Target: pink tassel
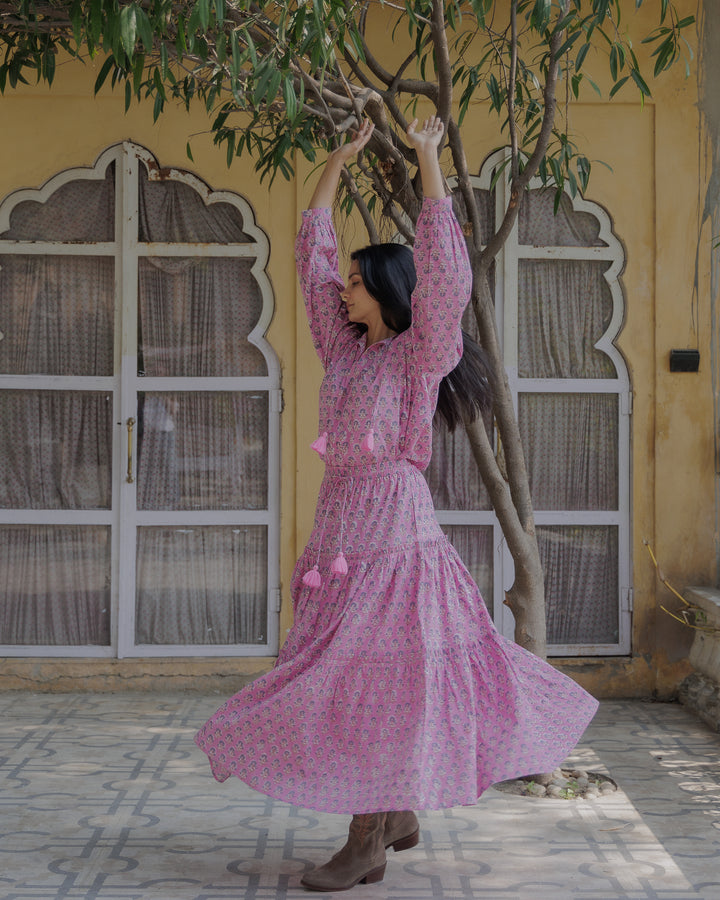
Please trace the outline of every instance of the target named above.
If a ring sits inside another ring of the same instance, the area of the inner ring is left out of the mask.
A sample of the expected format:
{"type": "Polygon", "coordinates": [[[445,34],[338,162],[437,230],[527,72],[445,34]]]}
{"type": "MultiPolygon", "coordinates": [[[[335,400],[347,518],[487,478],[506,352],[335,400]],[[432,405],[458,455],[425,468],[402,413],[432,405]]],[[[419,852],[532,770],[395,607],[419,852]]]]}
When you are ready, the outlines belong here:
{"type": "Polygon", "coordinates": [[[319,588],[322,584],[322,580],[318,570],[318,566],[316,565],[304,575],[302,580],[305,585],[312,588],[319,588]]]}
{"type": "Polygon", "coordinates": [[[339,575],[346,575],[348,572],[348,566],[342,551],[341,551],[331,565],[331,573],[339,575]]]}
{"type": "Polygon", "coordinates": [[[327,440],[328,436],[327,432],[323,432],[323,434],[316,439],[310,446],[315,451],[322,457],[325,455],[327,447],[327,440]]]}
{"type": "Polygon", "coordinates": [[[361,443],[361,450],[365,452],[372,453],[374,452],[374,431],[371,429],[364,437],[361,443]]]}

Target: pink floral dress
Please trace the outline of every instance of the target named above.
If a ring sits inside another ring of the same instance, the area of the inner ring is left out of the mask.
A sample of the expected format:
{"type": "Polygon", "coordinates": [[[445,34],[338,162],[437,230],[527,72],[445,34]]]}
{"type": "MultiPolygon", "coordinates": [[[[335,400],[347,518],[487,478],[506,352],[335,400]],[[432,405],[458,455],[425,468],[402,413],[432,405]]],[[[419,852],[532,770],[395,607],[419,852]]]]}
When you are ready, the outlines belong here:
{"type": "Polygon", "coordinates": [[[347,320],[330,210],[307,210],[297,242],[297,263],[315,346],[326,370],[320,397],[320,436],[315,445],[327,464],[312,534],[292,577],[294,623],[273,670],[231,697],[200,730],[195,741],[207,754],[216,780],[236,775],[256,790],[289,803],[328,812],[349,814],[473,804],[488,786],[500,780],[556,768],[574,746],[596,710],[597,702],[574,682],[497,633],[477,587],[436,521],[429,491],[421,472],[427,466],[432,448],[432,421],[440,378],[456,365],[461,350],[460,319],[469,297],[471,276],[464,241],[448,200],[426,200],[417,227],[415,258],[418,276],[410,330],[366,348],[364,336],[347,320]]]}

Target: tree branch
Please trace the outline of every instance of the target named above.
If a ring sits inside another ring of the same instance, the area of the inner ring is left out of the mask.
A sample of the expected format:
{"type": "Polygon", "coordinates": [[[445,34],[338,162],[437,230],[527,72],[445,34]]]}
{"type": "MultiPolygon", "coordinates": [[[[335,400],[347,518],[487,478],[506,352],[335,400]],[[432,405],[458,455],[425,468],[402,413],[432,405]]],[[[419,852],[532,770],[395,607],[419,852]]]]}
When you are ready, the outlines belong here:
{"type": "Polygon", "coordinates": [[[508,84],[508,122],[511,146],[511,176],[513,181],[517,180],[519,172],[519,165],[518,142],[515,101],[516,80],[517,76],[518,48],[517,17],[517,0],[511,0],[511,57],[508,84]]]}
{"type": "Polygon", "coordinates": [[[431,32],[435,54],[435,62],[438,85],[436,106],[438,115],[446,129],[451,115],[452,99],[452,67],[449,54],[445,25],[443,0],[433,0],[431,32]]]}
{"type": "Polygon", "coordinates": [[[479,251],[481,247],[481,223],[478,206],[469,173],[463,145],[458,125],[452,116],[448,123],[448,143],[457,174],[459,191],[464,201],[467,216],[472,225],[474,246],[479,251]]]}
{"type": "Polygon", "coordinates": [[[376,226],[365,201],[358,190],[356,182],[346,167],[341,170],[341,178],[345,189],[354,202],[359,211],[368,234],[371,243],[379,243],[380,239],[376,226]]]}
{"type": "MultiPolygon", "coordinates": [[[[514,225],[518,214],[521,195],[537,172],[551,140],[554,126],[556,109],[556,95],[559,65],[557,53],[564,39],[565,31],[556,28],[551,37],[549,44],[549,59],[547,73],[543,92],[544,108],[541,128],[532,154],[522,171],[517,177],[511,179],[509,203],[501,224],[481,254],[480,263],[481,269],[486,276],[492,261],[504,244],[514,225]]],[[[559,14],[558,22],[564,16],[565,2],[559,14]]]]}

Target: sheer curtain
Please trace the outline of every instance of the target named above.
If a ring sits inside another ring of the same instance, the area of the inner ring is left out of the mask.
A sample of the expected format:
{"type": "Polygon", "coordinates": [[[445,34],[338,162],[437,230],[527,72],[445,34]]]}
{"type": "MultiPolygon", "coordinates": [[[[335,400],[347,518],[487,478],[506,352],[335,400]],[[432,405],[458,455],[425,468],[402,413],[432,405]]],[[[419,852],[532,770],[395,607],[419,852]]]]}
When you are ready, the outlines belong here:
{"type": "Polygon", "coordinates": [[[0,642],[10,645],[110,645],[110,528],[86,526],[2,525],[0,529],[0,642]]]}
{"type": "Polygon", "coordinates": [[[556,644],[573,644],[616,643],[618,639],[618,551],[617,528],[613,526],[539,526],[537,530],[539,548],[545,574],[545,587],[547,602],[548,640],[556,644]]]}
{"type": "MultiPolygon", "coordinates": [[[[217,510],[268,509],[268,392],[188,391],[140,392],[138,399],[138,510],[217,510]]],[[[176,528],[139,527],[137,552],[136,641],[142,644],[207,644],[264,643],[267,625],[267,534],[264,526],[221,527],[208,525],[176,528]]],[[[246,339],[262,313],[262,298],[248,258],[198,257],[150,257],[140,260],[138,294],[138,375],[149,377],[223,377],[267,375],[267,364],[261,352],[246,339]]],[[[247,243],[239,210],[226,202],[207,205],[190,185],[166,180],[150,182],[143,173],[140,184],[140,241],[247,243]]]]}
{"type": "Polygon", "coordinates": [[[268,402],[266,393],[189,392],[163,393],[141,394],[139,404],[138,481],[138,508],[142,510],[179,509],[267,509],[268,402]]]}
{"type": "MultiPolygon", "coordinates": [[[[113,259],[89,256],[2,254],[0,269],[0,373],[12,375],[111,375],[113,371],[114,269],[113,259]]],[[[109,509],[111,504],[112,396],[104,391],[37,389],[0,390],[0,507],[7,509],[62,510],[109,509]]],[[[108,645],[110,641],[110,529],[103,526],[18,525],[0,527],[0,644],[108,645]]],[[[58,189],[44,204],[26,200],[14,208],[9,227],[0,240],[60,241],[71,242],[112,240],[114,221],[113,186],[114,170],[111,165],[102,181],[74,181],[58,189]]]]}
{"type": "MultiPolygon", "coordinates": [[[[614,510],[618,509],[619,437],[618,393],[570,392],[520,393],[518,415],[527,462],[534,509],[551,511],[614,510]]],[[[613,361],[594,346],[608,329],[612,315],[612,297],[604,275],[609,265],[607,261],[559,259],[546,260],[520,259],[518,275],[518,364],[520,377],[543,379],[614,379],[618,377],[613,361]]],[[[544,571],[549,644],[617,643],[618,637],[618,552],[616,527],[580,526],[538,527],[538,542],[544,571]]],[[[571,201],[564,196],[557,216],[552,215],[553,192],[533,192],[520,222],[519,234],[522,245],[602,246],[597,218],[572,210],[571,201]]]]}
{"type": "MultiPolygon", "coordinates": [[[[569,382],[580,379],[618,379],[614,361],[594,347],[610,326],[614,303],[605,275],[610,263],[605,260],[565,258],[523,259],[523,247],[604,247],[597,216],[574,209],[572,199],[563,195],[556,215],[553,191],[529,191],[521,207],[518,222],[518,373],[520,380],[518,419],[527,461],[534,508],[539,511],[612,511],[618,508],[619,461],[618,394],[574,389],[569,382]],[[526,391],[521,383],[523,379],[568,379],[568,391],[526,391]]],[[[616,643],[618,636],[618,555],[616,526],[538,526],[538,541],[545,574],[549,643],[558,644],[616,643]]],[[[434,436],[433,457],[426,474],[437,510],[486,510],[491,507],[463,430],[451,436],[441,427],[434,436]]],[[[488,598],[492,598],[493,551],[489,527],[443,526],[488,598]]],[[[477,191],[487,241],[496,215],[494,193],[477,191]]],[[[463,325],[475,337],[473,316],[468,312],[463,325]]],[[[453,198],[463,220],[462,200],[453,198]]]]}
{"type": "Polygon", "coordinates": [[[140,530],[137,565],[136,640],[142,644],[205,644],[264,643],[266,639],[267,617],[267,535],[265,527],[244,525],[235,527],[210,526],[179,528],[145,527],[140,530]]]}

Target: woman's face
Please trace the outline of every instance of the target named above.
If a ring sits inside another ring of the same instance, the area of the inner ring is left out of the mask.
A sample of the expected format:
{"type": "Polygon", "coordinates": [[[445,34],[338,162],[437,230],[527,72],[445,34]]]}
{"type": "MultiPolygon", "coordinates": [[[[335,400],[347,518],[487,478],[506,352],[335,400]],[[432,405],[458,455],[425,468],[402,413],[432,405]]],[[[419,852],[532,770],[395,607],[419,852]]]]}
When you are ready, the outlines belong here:
{"type": "Polygon", "coordinates": [[[341,296],[347,307],[348,315],[350,321],[357,324],[364,324],[370,329],[382,322],[381,308],[379,303],[369,293],[365,287],[360,271],[358,260],[352,260],[348,275],[348,282],[341,296]]]}

